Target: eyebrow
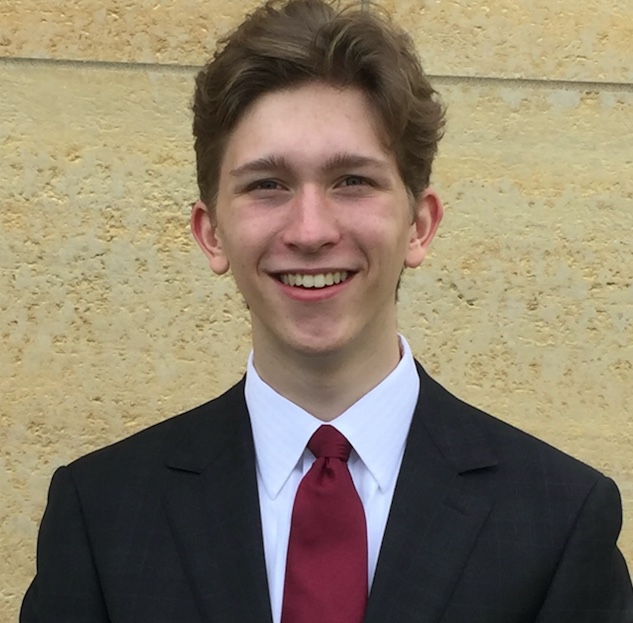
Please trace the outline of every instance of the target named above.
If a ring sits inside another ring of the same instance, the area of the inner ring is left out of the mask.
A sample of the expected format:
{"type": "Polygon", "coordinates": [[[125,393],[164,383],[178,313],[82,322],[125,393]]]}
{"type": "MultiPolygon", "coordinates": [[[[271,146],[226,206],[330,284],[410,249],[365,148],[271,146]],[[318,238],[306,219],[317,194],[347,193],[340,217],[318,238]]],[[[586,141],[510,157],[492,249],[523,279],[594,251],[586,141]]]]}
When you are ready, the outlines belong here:
{"type": "Polygon", "coordinates": [[[291,168],[287,160],[281,156],[266,156],[248,162],[230,171],[230,175],[234,177],[238,177],[245,174],[276,170],[282,170],[289,171],[291,168]]]}
{"type": "MultiPolygon", "coordinates": [[[[388,162],[384,160],[351,153],[340,152],[330,156],[320,168],[322,172],[328,172],[337,171],[343,169],[365,168],[370,167],[382,169],[388,167],[388,162]]],[[[289,161],[283,156],[278,156],[272,155],[256,159],[248,162],[230,171],[231,177],[239,177],[245,174],[267,172],[274,170],[280,171],[291,172],[293,168],[289,161]]]]}

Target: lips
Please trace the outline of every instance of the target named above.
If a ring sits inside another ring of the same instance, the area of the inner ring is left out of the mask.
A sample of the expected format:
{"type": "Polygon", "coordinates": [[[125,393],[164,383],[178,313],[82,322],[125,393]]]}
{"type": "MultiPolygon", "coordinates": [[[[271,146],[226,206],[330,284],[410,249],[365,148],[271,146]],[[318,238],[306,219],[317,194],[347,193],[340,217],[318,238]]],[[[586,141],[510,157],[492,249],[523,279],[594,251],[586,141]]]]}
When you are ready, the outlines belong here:
{"type": "Polygon", "coordinates": [[[318,289],[338,284],[347,280],[352,275],[347,271],[338,271],[334,272],[329,272],[312,274],[294,273],[283,273],[278,275],[279,280],[286,285],[311,289],[318,289]]]}

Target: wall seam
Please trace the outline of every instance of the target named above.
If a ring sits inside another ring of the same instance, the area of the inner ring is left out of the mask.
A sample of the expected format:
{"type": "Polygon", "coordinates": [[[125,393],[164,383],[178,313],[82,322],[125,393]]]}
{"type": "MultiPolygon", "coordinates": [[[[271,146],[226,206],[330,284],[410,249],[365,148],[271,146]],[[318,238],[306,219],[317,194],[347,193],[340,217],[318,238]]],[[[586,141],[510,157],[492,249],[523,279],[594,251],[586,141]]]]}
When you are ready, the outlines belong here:
{"type": "Polygon", "coordinates": [[[574,80],[558,80],[493,76],[476,76],[460,75],[432,74],[428,74],[432,82],[448,86],[461,85],[510,87],[509,86],[524,88],[547,90],[590,91],[603,91],[633,93],[633,83],[619,82],[609,82],[574,80]]]}
{"type": "MultiPolygon", "coordinates": [[[[439,74],[427,73],[428,77],[435,82],[449,86],[469,84],[475,86],[490,86],[532,88],[537,89],[585,91],[607,91],[633,93],[633,83],[625,82],[589,81],[565,79],[561,80],[495,76],[478,76],[439,74]]],[[[24,57],[0,57],[0,65],[51,66],[76,69],[120,70],[176,74],[192,74],[197,72],[201,69],[201,65],[107,61],[54,59],[47,59],[24,57]]]]}

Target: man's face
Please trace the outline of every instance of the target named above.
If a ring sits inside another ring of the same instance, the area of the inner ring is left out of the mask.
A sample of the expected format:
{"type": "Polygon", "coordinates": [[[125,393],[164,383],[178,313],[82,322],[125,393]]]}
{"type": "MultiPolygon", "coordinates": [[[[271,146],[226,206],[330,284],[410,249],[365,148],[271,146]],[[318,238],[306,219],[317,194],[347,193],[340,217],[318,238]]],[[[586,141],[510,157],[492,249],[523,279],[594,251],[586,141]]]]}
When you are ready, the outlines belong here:
{"type": "Polygon", "coordinates": [[[441,202],[428,190],[412,207],[393,155],[380,142],[375,115],[364,93],[354,88],[339,89],[322,84],[311,84],[262,96],[248,110],[228,140],[220,174],[215,216],[210,219],[203,203],[196,204],[191,218],[194,235],[209,259],[210,266],[218,275],[230,269],[250,309],[255,353],[266,351],[266,356],[311,355],[338,353],[394,338],[396,327],[395,291],[402,268],[419,266],[442,216],[441,202]]]}

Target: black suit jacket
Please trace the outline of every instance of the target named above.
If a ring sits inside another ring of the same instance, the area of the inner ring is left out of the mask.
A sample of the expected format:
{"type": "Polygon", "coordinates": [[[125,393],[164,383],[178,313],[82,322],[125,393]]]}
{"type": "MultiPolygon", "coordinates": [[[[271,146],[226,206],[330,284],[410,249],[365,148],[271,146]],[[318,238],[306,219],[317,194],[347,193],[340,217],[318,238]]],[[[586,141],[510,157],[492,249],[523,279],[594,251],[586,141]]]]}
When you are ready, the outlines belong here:
{"type": "MultiPolygon", "coordinates": [[[[615,483],[591,468],[458,400],[420,370],[421,387],[366,612],[365,623],[633,623],[633,591],[626,565],[615,543],[621,527],[621,504],[615,483]]],[[[25,597],[20,620],[25,623],[271,623],[258,500],[253,440],[241,382],[217,399],[59,469],[54,476],[39,534],[37,574],[25,597]]]]}

